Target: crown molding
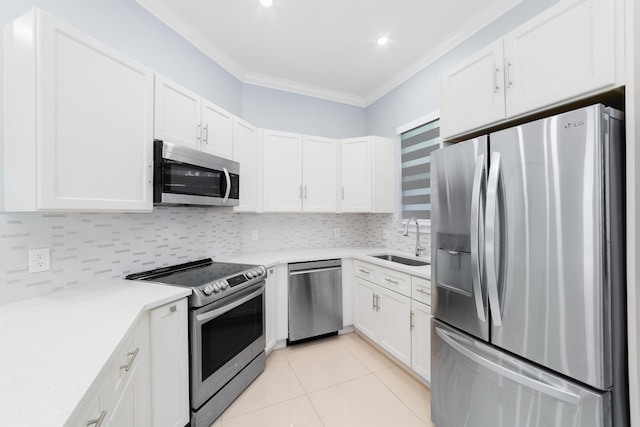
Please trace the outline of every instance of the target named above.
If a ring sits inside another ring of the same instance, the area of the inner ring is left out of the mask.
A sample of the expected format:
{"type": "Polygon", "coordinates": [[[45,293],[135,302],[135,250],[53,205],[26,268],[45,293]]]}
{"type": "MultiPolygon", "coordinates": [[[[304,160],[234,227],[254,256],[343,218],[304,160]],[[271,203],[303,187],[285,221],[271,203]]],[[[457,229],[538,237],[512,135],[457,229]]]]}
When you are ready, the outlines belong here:
{"type": "Polygon", "coordinates": [[[225,52],[182,19],[169,8],[162,7],[151,0],[134,0],[141,6],[166,25],[243,83],[284,91],[364,108],[374,103],[415,75],[496,19],[504,14],[524,0],[519,0],[514,4],[486,8],[481,14],[477,14],[472,22],[459,29],[457,35],[433,49],[379,86],[366,96],[361,96],[319,87],[298,82],[248,71],[239,64],[225,52]]]}

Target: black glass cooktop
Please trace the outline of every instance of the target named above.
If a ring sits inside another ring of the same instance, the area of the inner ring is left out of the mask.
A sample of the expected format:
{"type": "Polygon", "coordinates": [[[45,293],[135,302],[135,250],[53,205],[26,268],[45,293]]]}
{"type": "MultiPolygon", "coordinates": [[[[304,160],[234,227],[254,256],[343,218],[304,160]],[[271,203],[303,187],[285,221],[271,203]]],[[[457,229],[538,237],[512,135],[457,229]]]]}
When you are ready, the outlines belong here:
{"type": "Polygon", "coordinates": [[[235,276],[257,267],[256,265],[214,262],[209,258],[202,260],[143,272],[129,275],[125,278],[132,280],[144,280],[192,288],[201,286],[219,280],[235,276]]]}

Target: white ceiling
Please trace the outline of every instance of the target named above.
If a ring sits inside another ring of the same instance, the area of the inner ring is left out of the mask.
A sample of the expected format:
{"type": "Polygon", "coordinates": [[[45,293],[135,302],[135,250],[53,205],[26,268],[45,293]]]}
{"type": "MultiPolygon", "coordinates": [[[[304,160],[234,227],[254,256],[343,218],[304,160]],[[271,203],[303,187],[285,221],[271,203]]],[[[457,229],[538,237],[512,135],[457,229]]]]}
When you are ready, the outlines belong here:
{"type": "Polygon", "coordinates": [[[360,106],[367,106],[419,71],[448,50],[522,1],[518,0],[274,0],[271,8],[262,7],[258,0],[135,0],[240,80],[244,82],[360,106]],[[381,35],[388,35],[390,42],[384,46],[377,46],[376,39],[381,35]]]}

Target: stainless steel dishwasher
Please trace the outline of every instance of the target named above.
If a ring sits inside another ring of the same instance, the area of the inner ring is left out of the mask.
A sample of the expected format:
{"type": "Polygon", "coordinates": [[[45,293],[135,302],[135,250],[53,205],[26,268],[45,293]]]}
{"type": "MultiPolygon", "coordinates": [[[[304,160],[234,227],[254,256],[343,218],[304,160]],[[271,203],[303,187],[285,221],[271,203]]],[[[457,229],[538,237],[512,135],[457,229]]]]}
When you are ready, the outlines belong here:
{"type": "Polygon", "coordinates": [[[342,283],[341,260],[337,259],[294,263],[289,263],[289,291],[288,308],[289,330],[288,343],[291,343],[338,332],[343,326],[342,283]]]}

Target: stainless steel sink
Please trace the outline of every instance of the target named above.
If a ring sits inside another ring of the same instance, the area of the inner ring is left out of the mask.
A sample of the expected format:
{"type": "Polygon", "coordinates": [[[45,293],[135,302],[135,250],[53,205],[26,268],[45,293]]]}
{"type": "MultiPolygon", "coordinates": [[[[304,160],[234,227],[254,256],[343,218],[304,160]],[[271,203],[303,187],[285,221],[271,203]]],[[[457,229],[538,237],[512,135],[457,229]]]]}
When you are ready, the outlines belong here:
{"type": "Polygon", "coordinates": [[[431,264],[428,262],[416,259],[403,257],[401,256],[389,254],[382,254],[378,255],[370,255],[370,256],[381,259],[402,264],[410,266],[424,266],[431,264]]]}

